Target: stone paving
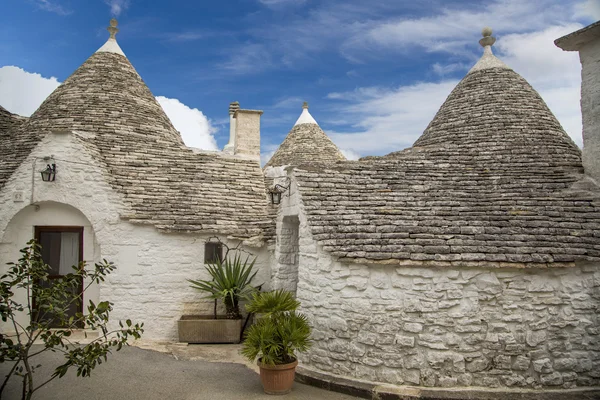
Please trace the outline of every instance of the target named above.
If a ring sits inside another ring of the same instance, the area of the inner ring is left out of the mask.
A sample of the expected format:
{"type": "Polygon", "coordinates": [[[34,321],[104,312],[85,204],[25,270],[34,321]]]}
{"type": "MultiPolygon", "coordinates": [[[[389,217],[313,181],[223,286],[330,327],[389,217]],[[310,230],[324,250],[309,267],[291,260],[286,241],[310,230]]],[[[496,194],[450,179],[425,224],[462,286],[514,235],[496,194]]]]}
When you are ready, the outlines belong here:
{"type": "MultiPolygon", "coordinates": [[[[254,365],[248,364],[238,353],[239,346],[232,345],[222,346],[190,346],[178,344],[165,345],[155,344],[142,344],[142,348],[132,346],[110,355],[107,363],[97,366],[90,378],[78,378],[73,370],[63,378],[54,380],[34,395],[34,399],[55,400],[97,400],[104,399],[153,400],[165,399],[174,400],[182,399],[189,400],[203,399],[220,400],[251,399],[274,399],[263,393],[258,375],[254,371],[254,365]]],[[[293,391],[284,398],[292,400],[324,399],[339,400],[349,400],[355,397],[327,391],[295,382],[293,391]]],[[[60,354],[46,352],[36,358],[43,366],[36,374],[36,381],[41,382],[49,375],[61,359],[60,354]]],[[[13,379],[3,399],[11,400],[20,398],[19,381],[13,379]]],[[[0,373],[3,377],[8,369],[6,364],[0,364],[0,373]]]]}

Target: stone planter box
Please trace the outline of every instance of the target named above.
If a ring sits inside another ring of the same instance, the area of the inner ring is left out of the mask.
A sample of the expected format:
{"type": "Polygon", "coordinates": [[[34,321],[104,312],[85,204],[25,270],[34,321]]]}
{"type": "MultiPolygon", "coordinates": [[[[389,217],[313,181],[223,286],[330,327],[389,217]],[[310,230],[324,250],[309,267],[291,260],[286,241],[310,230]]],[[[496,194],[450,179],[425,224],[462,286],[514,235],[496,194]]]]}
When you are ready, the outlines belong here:
{"type": "Polygon", "coordinates": [[[196,343],[239,343],[242,326],[242,319],[236,320],[227,319],[223,316],[219,316],[215,320],[213,316],[191,315],[183,315],[178,322],[179,342],[196,343]]]}

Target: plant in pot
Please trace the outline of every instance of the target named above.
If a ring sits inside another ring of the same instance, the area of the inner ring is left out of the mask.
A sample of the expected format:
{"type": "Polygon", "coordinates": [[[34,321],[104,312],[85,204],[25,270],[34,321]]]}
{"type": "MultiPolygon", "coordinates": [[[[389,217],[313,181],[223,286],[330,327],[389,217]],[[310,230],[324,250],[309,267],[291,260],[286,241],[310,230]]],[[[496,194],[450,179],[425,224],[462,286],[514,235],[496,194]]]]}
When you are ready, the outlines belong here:
{"type": "Polygon", "coordinates": [[[249,297],[256,289],[251,284],[257,273],[254,269],[255,257],[251,262],[249,256],[244,260],[237,252],[233,258],[227,257],[222,261],[218,259],[206,265],[206,270],[211,278],[210,280],[188,280],[192,287],[206,294],[208,298],[215,299],[214,315],[210,316],[185,315],[178,321],[179,337],[180,342],[197,343],[239,343],[242,329],[242,316],[239,305],[240,301],[249,297]],[[219,299],[225,304],[226,316],[218,316],[216,303],[219,299]]]}
{"type": "Polygon", "coordinates": [[[261,379],[265,393],[270,394],[285,394],[290,392],[294,381],[296,367],[298,363],[296,353],[306,351],[311,345],[310,339],[311,329],[306,316],[296,311],[300,304],[293,296],[291,292],[282,290],[254,293],[252,298],[246,307],[247,311],[258,315],[257,321],[248,329],[243,346],[242,354],[252,362],[258,359],[261,379]]]}

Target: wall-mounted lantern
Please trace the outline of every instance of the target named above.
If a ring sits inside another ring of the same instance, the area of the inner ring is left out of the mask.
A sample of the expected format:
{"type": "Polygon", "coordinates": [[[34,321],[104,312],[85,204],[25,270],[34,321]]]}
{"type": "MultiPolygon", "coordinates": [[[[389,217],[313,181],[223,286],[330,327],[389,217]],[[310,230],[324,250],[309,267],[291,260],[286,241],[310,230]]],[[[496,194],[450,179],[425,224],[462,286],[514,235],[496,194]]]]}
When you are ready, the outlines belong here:
{"type": "Polygon", "coordinates": [[[56,173],[56,164],[52,163],[54,164],[47,164],[47,166],[44,170],[40,171],[41,176],[43,181],[46,182],[50,182],[55,181],[56,173]]]}
{"type": "Polygon", "coordinates": [[[271,203],[275,205],[280,204],[282,196],[282,192],[283,193],[290,187],[285,187],[281,185],[277,184],[274,187],[269,190],[270,200],[271,198],[271,203]]]}

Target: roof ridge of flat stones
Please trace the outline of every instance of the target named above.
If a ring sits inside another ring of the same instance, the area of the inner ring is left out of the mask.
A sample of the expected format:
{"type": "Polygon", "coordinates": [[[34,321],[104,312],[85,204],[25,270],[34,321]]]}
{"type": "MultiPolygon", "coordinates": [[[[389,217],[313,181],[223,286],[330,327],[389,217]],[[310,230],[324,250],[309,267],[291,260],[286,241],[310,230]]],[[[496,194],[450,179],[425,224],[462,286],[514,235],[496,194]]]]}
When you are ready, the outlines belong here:
{"type": "Polygon", "coordinates": [[[297,122],[288,134],[271,158],[265,165],[265,167],[273,167],[287,165],[300,165],[313,162],[322,163],[327,163],[347,160],[339,149],[320,127],[317,123],[299,123],[297,122]]]}

